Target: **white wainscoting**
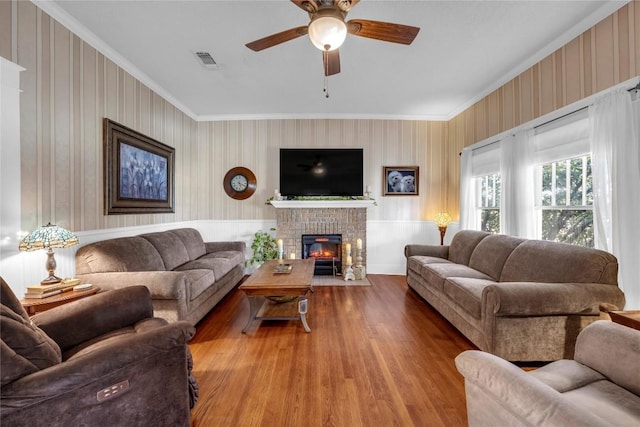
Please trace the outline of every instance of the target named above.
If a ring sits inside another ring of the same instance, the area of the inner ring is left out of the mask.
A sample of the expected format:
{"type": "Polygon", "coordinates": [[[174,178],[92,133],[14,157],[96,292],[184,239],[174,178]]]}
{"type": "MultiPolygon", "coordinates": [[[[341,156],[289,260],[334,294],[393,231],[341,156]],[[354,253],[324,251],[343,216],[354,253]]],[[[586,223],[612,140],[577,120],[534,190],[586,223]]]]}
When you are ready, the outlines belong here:
{"type": "MultiPolygon", "coordinates": [[[[96,241],[185,227],[191,227],[199,230],[205,241],[244,241],[247,245],[246,257],[251,255],[250,247],[254,233],[259,230],[268,231],[276,226],[275,220],[199,220],[191,221],[77,232],[81,245],[55,250],[57,265],[56,274],[61,277],[72,277],[75,273],[75,252],[82,246],[96,241]]],[[[411,243],[426,244],[439,244],[439,231],[433,221],[367,221],[367,241],[364,241],[368,259],[367,272],[373,274],[405,274],[404,246],[411,243]]],[[[13,290],[20,298],[24,293],[27,285],[36,284],[47,275],[44,266],[46,259],[45,251],[23,252],[16,256],[22,266],[23,283],[10,283],[13,290]]],[[[450,242],[451,237],[458,229],[458,223],[451,223],[445,239],[445,244],[450,242]]],[[[248,274],[253,269],[247,269],[248,274]]]]}
{"type": "MultiPolygon", "coordinates": [[[[368,241],[366,245],[368,265],[367,272],[373,274],[392,274],[405,275],[406,261],[404,255],[404,247],[408,244],[424,244],[437,245],[440,241],[440,232],[433,221],[367,221],[367,231],[368,241]]],[[[459,228],[458,223],[451,223],[445,237],[445,244],[449,243],[451,238],[459,228]]]]}

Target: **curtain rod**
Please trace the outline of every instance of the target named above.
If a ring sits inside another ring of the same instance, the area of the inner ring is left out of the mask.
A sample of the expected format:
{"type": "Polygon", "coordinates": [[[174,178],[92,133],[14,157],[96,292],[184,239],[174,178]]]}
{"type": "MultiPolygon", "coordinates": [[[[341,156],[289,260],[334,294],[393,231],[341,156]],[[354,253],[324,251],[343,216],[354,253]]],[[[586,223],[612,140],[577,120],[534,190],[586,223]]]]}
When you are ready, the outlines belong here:
{"type": "Polygon", "coordinates": [[[548,121],[537,125],[532,128],[536,129],[561,119],[587,109],[589,108],[589,106],[585,106],[583,107],[578,109],[560,116],[552,119],[548,121]]]}
{"type": "MultiPolygon", "coordinates": [[[[570,112],[548,121],[534,126],[534,129],[541,127],[553,122],[561,119],[589,108],[589,106],[588,105],[571,112],[570,112]]],[[[637,85],[627,90],[629,92],[636,91],[640,91],[640,80],[637,85]]]]}

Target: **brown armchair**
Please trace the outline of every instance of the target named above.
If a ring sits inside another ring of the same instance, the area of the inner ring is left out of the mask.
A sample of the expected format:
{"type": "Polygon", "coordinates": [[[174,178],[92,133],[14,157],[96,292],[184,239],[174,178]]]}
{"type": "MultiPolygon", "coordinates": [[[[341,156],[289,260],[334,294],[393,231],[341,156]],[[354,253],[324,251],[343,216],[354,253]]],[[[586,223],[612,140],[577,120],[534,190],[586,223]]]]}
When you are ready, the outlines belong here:
{"type": "Polygon", "coordinates": [[[66,425],[82,426],[87,425],[114,426],[131,425],[188,426],[190,422],[190,409],[197,398],[197,386],[191,374],[191,360],[187,343],[195,332],[194,327],[186,321],[171,323],[154,317],[149,290],[141,285],[102,293],[52,309],[29,318],[16,297],[1,276],[0,307],[1,359],[0,424],[13,426],[66,425]]]}

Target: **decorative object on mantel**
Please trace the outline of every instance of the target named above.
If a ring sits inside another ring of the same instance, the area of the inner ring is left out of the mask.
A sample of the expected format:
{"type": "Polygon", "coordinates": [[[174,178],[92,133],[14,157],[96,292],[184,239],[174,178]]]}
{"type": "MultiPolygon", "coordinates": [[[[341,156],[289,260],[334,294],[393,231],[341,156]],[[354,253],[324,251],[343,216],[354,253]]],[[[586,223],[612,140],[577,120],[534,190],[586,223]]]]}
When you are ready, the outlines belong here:
{"type": "Polygon", "coordinates": [[[366,269],[362,263],[363,260],[362,255],[362,239],[358,238],[356,241],[356,265],[353,269],[355,280],[363,280],[366,276],[366,269]]]}
{"type": "Polygon", "coordinates": [[[47,249],[47,259],[45,267],[49,274],[49,276],[40,282],[43,285],[49,285],[59,283],[63,280],[55,275],[55,270],[57,266],[52,248],[64,248],[79,244],[78,238],[70,231],[64,228],[54,225],[49,222],[47,225],[40,227],[28,235],[19,243],[19,251],[33,251],[43,249],[47,249]]]}
{"type": "Polygon", "coordinates": [[[175,149],[131,129],[105,118],[103,122],[104,170],[104,215],[121,214],[160,213],[174,213],[174,179],[175,149]]]}
{"type": "Polygon", "coordinates": [[[383,166],[383,196],[419,195],[419,166],[383,166]]]}
{"type": "Polygon", "coordinates": [[[451,218],[449,214],[445,212],[439,212],[435,217],[435,222],[439,229],[440,233],[440,245],[443,245],[444,241],[444,237],[448,226],[451,221],[451,218]]]}

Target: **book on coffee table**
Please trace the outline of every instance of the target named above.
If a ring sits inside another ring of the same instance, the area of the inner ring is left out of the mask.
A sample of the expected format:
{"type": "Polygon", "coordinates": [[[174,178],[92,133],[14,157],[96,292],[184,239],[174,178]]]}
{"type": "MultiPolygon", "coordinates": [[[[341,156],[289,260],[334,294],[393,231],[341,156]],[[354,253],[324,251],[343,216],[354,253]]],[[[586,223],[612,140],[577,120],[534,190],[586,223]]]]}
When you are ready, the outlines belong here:
{"type": "Polygon", "coordinates": [[[287,263],[285,264],[277,264],[276,268],[275,266],[273,272],[277,274],[286,274],[291,272],[292,270],[292,265],[287,263]]]}

